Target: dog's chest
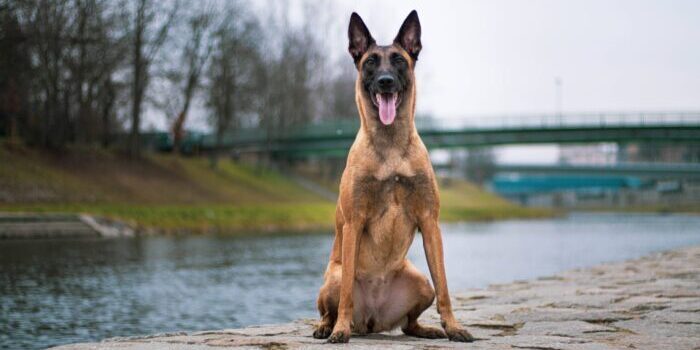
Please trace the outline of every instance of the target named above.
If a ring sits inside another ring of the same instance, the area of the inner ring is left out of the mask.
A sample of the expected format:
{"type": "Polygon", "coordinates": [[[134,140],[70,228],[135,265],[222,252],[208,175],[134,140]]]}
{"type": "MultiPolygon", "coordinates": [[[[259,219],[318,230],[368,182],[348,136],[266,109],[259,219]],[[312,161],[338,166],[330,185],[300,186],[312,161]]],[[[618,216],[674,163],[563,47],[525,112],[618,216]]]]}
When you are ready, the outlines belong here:
{"type": "Polygon", "coordinates": [[[358,270],[371,274],[394,270],[400,266],[406,255],[414,236],[418,222],[416,214],[425,201],[431,201],[430,180],[422,172],[410,177],[399,174],[394,174],[384,179],[378,179],[372,176],[367,176],[358,182],[355,189],[356,210],[364,212],[366,216],[365,226],[360,245],[360,256],[358,270]]]}
{"type": "Polygon", "coordinates": [[[410,219],[413,215],[416,205],[433,196],[432,191],[432,187],[428,177],[422,172],[415,173],[411,176],[407,176],[401,173],[395,172],[383,178],[378,178],[372,175],[364,177],[357,182],[354,189],[355,198],[359,203],[359,207],[365,209],[369,220],[378,220],[387,215],[390,210],[399,211],[410,219]]]}
{"type": "Polygon", "coordinates": [[[377,170],[373,172],[373,177],[377,179],[386,180],[396,179],[396,176],[398,176],[409,179],[414,177],[415,173],[408,160],[396,154],[390,154],[382,160],[380,165],[377,170]]]}

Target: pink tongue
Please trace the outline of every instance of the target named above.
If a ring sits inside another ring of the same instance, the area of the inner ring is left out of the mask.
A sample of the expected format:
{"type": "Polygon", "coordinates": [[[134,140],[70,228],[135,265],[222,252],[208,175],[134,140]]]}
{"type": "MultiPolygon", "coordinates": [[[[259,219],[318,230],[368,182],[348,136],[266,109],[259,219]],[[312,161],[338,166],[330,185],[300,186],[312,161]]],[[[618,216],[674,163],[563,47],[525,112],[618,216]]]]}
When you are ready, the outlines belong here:
{"type": "Polygon", "coordinates": [[[376,95],[379,106],[379,114],[381,122],[385,125],[389,125],[393,123],[396,115],[396,108],[397,94],[390,94],[392,95],[384,94],[378,94],[376,95]]]}

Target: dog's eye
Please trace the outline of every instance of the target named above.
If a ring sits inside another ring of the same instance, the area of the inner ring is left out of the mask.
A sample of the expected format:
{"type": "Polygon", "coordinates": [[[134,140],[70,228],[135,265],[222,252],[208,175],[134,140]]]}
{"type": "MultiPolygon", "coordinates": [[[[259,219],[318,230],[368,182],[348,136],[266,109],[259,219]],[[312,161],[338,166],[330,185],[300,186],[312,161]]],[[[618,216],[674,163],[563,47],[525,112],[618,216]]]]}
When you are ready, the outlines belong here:
{"type": "Polygon", "coordinates": [[[405,60],[402,56],[398,55],[393,55],[392,58],[392,63],[394,63],[396,65],[401,65],[405,63],[406,62],[405,60]]]}
{"type": "Polygon", "coordinates": [[[371,67],[375,66],[377,61],[375,56],[371,56],[366,59],[365,64],[366,66],[371,67]]]}

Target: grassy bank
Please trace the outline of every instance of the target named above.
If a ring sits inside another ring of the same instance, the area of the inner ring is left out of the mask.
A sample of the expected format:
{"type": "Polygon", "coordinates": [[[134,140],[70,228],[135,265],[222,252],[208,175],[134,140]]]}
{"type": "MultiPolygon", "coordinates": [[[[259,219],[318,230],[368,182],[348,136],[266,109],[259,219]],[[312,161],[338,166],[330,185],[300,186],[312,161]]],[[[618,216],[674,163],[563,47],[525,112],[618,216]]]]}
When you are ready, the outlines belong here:
{"type": "Polygon", "coordinates": [[[88,213],[126,222],[133,226],[168,233],[238,233],[317,230],[329,230],[335,207],[332,203],[303,203],[299,204],[283,203],[270,203],[251,205],[204,204],[161,205],[123,204],[67,204],[21,205],[6,207],[0,206],[0,210],[24,212],[55,212],[88,213]]]}
{"type": "Polygon", "coordinates": [[[514,218],[539,218],[550,217],[554,215],[554,211],[547,209],[528,208],[517,205],[491,193],[485,191],[477,186],[466,181],[456,180],[440,180],[441,202],[441,221],[475,221],[494,220],[514,218]]]}
{"type": "Polygon", "coordinates": [[[680,204],[676,205],[670,204],[660,204],[656,205],[637,206],[621,207],[595,207],[585,208],[585,211],[598,212],[610,212],[633,213],[669,214],[683,214],[700,215],[700,205],[680,204]]]}
{"type": "MultiPolygon", "coordinates": [[[[114,152],[86,149],[57,153],[47,153],[25,148],[0,148],[0,211],[89,213],[126,222],[143,229],[153,229],[164,232],[207,232],[236,233],[285,230],[328,230],[332,228],[335,203],[314,194],[276,172],[223,160],[215,170],[211,168],[207,159],[178,157],[166,155],[148,155],[138,160],[133,160],[114,152]]],[[[471,220],[488,220],[518,217],[539,217],[552,214],[547,211],[534,210],[519,207],[462,180],[442,183],[442,219],[448,221],[471,220]]]]}

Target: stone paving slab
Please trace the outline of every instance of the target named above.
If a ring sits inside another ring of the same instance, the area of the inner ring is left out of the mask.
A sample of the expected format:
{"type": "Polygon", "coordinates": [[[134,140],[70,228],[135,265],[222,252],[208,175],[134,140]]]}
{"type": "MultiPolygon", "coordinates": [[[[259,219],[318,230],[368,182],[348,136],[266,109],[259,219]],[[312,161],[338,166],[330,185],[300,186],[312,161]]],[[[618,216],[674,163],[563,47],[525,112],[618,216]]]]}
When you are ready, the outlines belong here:
{"type": "MultiPolygon", "coordinates": [[[[172,349],[181,350],[222,349],[323,349],[331,348],[376,349],[491,349],[582,350],[635,349],[700,350],[700,247],[692,247],[654,254],[626,262],[605,264],[586,269],[573,270],[535,280],[493,285],[484,290],[471,290],[455,295],[454,306],[456,315],[477,339],[474,343],[455,343],[444,340],[425,340],[403,336],[400,331],[364,336],[352,336],[349,345],[329,344],[311,337],[314,320],[300,320],[289,324],[256,326],[247,328],[108,339],[98,343],[73,344],[53,348],[63,350],[105,349],[110,350],[145,349],[149,350],[172,349]]],[[[438,325],[438,316],[433,307],[422,316],[423,323],[438,325]]]]}

